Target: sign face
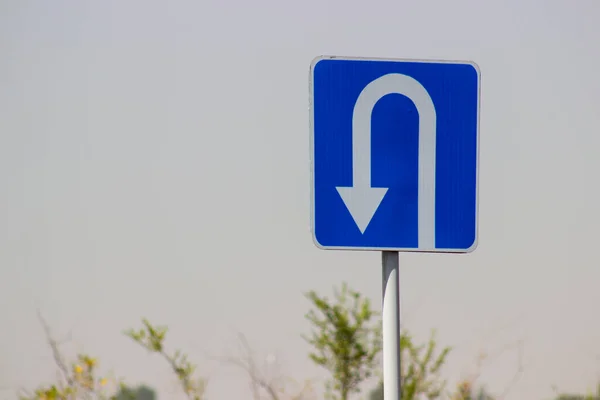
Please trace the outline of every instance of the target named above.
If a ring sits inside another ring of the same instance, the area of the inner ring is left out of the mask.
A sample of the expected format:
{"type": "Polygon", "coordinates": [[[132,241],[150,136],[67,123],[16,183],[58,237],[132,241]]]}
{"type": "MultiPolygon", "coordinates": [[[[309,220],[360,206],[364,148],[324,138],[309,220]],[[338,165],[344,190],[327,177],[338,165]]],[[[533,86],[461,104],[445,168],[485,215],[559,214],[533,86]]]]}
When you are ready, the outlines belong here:
{"type": "Polygon", "coordinates": [[[311,160],[311,227],[315,245],[324,249],[435,252],[470,252],[477,247],[479,94],[480,78],[478,67],[474,63],[438,61],[423,61],[320,57],[312,61],[310,76],[311,160]]]}

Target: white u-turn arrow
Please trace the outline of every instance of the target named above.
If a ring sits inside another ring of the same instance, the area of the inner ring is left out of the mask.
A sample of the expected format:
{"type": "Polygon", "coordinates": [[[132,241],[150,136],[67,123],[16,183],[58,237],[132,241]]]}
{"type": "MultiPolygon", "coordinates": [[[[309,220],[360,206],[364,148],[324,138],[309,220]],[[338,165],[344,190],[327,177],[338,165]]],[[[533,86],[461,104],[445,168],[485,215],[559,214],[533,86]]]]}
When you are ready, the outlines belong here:
{"type": "Polygon", "coordinates": [[[360,231],[364,233],[389,188],[377,188],[371,186],[371,120],[374,107],[381,98],[389,94],[402,94],[413,102],[419,115],[418,192],[418,249],[435,249],[435,174],[436,152],[436,111],[432,100],[426,89],[415,79],[404,74],[391,73],[374,80],[367,85],[359,95],[353,110],[352,133],[353,186],[336,188],[358,227],[360,231]]]}

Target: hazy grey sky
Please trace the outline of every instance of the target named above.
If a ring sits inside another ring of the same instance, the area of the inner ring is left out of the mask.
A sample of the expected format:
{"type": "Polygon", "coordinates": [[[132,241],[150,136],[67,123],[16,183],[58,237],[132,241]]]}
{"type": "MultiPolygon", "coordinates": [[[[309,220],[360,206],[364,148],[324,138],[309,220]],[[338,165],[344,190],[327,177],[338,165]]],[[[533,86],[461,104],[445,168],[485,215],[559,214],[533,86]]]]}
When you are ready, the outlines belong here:
{"type": "MultiPolygon", "coordinates": [[[[235,329],[244,332],[260,354],[277,353],[284,372],[298,379],[325,377],[306,358],[307,347],[299,335],[309,328],[303,317],[309,305],[301,294],[311,288],[325,293],[344,280],[380,304],[380,254],[317,250],[309,233],[308,74],[310,61],[320,54],[360,56],[473,60],[482,71],[479,249],[469,255],[401,255],[401,288],[404,325],[424,341],[430,328],[438,328],[441,343],[457,346],[444,373],[452,382],[472,370],[478,350],[494,351],[523,339],[524,374],[507,399],[549,398],[552,384],[569,391],[591,389],[600,373],[600,323],[594,305],[600,302],[597,243],[600,220],[599,145],[600,105],[600,1],[446,1],[428,2],[312,0],[298,1],[41,1],[0,1],[0,137],[0,386],[31,386],[54,377],[54,366],[35,313],[39,306],[57,333],[73,332],[71,351],[84,350],[101,358],[101,364],[134,382],[148,382],[159,388],[163,399],[173,397],[174,381],[161,360],[147,355],[120,333],[144,316],[172,327],[168,343],[187,350],[208,378],[210,399],[251,399],[242,373],[206,359],[206,355],[235,352],[235,329]]],[[[499,394],[518,366],[514,348],[486,366],[481,380],[499,394]]]]}

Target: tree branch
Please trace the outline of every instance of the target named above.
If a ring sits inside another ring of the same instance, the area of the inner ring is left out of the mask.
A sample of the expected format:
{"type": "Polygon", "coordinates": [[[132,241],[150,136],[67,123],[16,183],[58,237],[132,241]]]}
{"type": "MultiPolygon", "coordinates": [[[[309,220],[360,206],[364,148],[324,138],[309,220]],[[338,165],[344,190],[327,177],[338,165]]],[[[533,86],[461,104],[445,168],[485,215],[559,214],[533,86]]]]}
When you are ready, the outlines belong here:
{"type": "Polygon", "coordinates": [[[54,339],[49,326],[39,310],[37,310],[37,315],[40,322],[44,330],[45,335],[48,345],[50,346],[55,364],[57,365],[62,376],[69,386],[73,386],[75,382],[73,381],[66,363],[59,349],[60,343],[54,339]]]}
{"type": "Polygon", "coordinates": [[[507,386],[499,397],[500,400],[506,397],[510,391],[518,382],[522,375],[524,370],[523,363],[523,358],[524,348],[523,341],[519,340],[517,343],[517,358],[518,356],[517,363],[517,369],[511,380],[507,386]]]}
{"type": "Polygon", "coordinates": [[[242,348],[243,355],[240,357],[219,357],[220,360],[239,367],[246,372],[251,382],[254,400],[260,400],[261,397],[258,389],[261,388],[267,392],[271,400],[279,400],[281,399],[272,381],[269,380],[258,371],[252,350],[246,338],[242,333],[238,333],[237,336],[242,348]]]}

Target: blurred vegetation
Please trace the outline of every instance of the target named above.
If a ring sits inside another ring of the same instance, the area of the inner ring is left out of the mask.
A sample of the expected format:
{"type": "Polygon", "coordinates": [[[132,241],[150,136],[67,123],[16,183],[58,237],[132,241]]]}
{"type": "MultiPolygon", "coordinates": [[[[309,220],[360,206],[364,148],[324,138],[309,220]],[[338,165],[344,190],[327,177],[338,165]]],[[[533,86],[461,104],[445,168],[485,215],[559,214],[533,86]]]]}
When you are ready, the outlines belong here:
{"type": "MultiPolygon", "coordinates": [[[[332,300],[313,291],[304,294],[310,302],[311,307],[305,316],[310,325],[310,333],[302,336],[312,348],[307,357],[317,366],[327,371],[329,378],[325,383],[325,399],[330,400],[347,400],[351,398],[374,400],[383,400],[383,385],[381,381],[380,358],[382,349],[381,320],[368,299],[344,283],[339,290],[335,287],[332,300]],[[371,378],[378,378],[378,384],[364,395],[364,387],[371,378]]],[[[60,351],[60,343],[55,340],[46,321],[38,315],[58,371],[56,382],[40,385],[32,391],[22,390],[17,393],[18,400],[156,400],[157,396],[154,390],[146,386],[133,388],[127,386],[123,380],[99,373],[99,362],[95,357],[82,353],[68,361],[60,351]]],[[[510,387],[498,395],[493,395],[477,384],[479,373],[465,379],[452,389],[448,389],[446,381],[442,379],[441,373],[451,349],[437,343],[434,331],[425,343],[419,344],[408,331],[403,330],[400,341],[401,363],[402,400],[428,399],[469,400],[498,400],[505,397],[510,387]]],[[[206,380],[196,374],[196,366],[189,361],[187,355],[179,350],[171,352],[166,349],[165,341],[168,330],[166,326],[154,325],[144,318],[140,328],[124,331],[125,335],[147,351],[161,358],[167,363],[180,385],[183,395],[190,400],[205,400],[206,380]]],[[[314,393],[310,380],[299,387],[291,388],[295,381],[283,376],[272,376],[260,370],[246,338],[240,333],[239,337],[243,350],[243,355],[223,359],[247,372],[254,400],[315,400],[319,397],[314,393]]],[[[554,400],[600,400],[600,386],[595,394],[559,394],[554,400]]],[[[519,365],[513,381],[517,381],[523,371],[519,365]]]]}
{"type": "Polygon", "coordinates": [[[591,392],[585,395],[577,394],[561,394],[555,399],[558,400],[600,400],[600,383],[597,387],[596,392],[595,394],[591,392]]]}
{"type": "MultiPolygon", "coordinates": [[[[423,398],[432,399],[438,399],[443,396],[446,383],[440,376],[440,371],[450,351],[449,347],[442,348],[438,355],[436,351],[437,344],[435,340],[435,332],[433,332],[428,342],[423,345],[416,345],[413,339],[408,332],[404,331],[401,335],[400,345],[401,353],[401,380],[402,398],[406,400],[411,400],[423,398]]],[[[383,400],[383,384],[381,381],[377,388],[370,393],[369,400],[383,400]]],[[[457,397],[461,399],[464,397],[457,397]]]]}
{"type": "Polygon", "coordinates": [[[171,356],[164,350],[164,341],[167,331],[167,327],[161,326],[154,326],[147,320],[143,319],[143,328],[137,330],[131,329],[125,332],[125,334],[150,352],[160,356],[167,361],[175,375],[176,375],[186,396],[191,400],[203,400],[206,383],[203,378],[195,378],[194,373],[197,367],[188,361],[187,355],[178,350],[171,356]]]}
{"type": "Polygon", "coordinates": [[[40,386],[33,391],[21,390],[18,394],[19,400],[53,400],[92,399],[115,399],[115,396],[110,394],[120,389],[126,389],[125,385],[117,380],[98,375],[98,363],[97,359],[86,354],[78,354],[75,360],[67,362],[59,348],[59,344],[52,335],[49,326],[40,314],[37,314],[44,329],[47,341],[58,369],[58,377],[55,383],[40,386]]]}
{"type": "Polygon", "coordinates": [[[116,394],[115,399],[118,400],[157,400],[156,392],[152,389],[146,386],[141,386],[136,388],[123,388],[116,394]]]}
{"type": "Polygon", "coordinates": [[[382,348],[381,325],[377,318],[377,313],[371,308],[370,301],[357,292],[350,289],[345,283],[340,291],[334,290],[335,301],[331,302],[325,297],[321,297],[314,291],[307,293],[306,297],[311,301],[314,308],[309,311],[306,317],[313,327],[313,331],[310,336],[304,336],[305,340],[313,347],[314,351],[309,354],[310,359],[317,365],[326,368],[332,378],[326,383],[326,398],[332,400],[347,400],[351,394],[360,392],[361,383],[372,376],[379,363],[378,357],[382,348]]]}

